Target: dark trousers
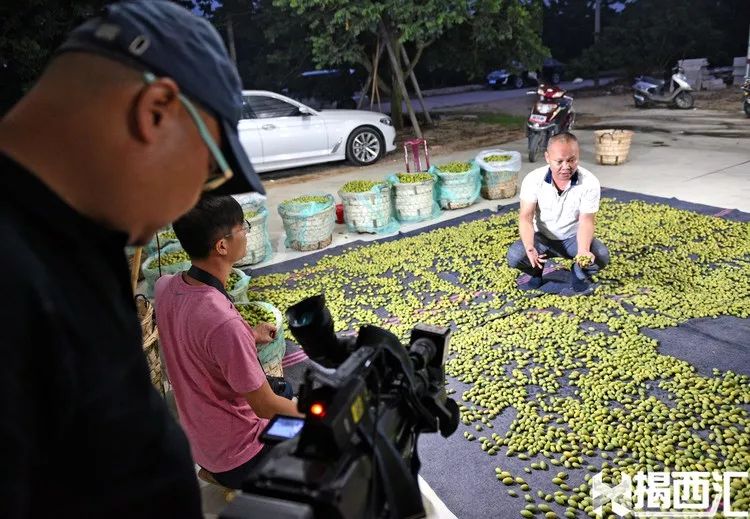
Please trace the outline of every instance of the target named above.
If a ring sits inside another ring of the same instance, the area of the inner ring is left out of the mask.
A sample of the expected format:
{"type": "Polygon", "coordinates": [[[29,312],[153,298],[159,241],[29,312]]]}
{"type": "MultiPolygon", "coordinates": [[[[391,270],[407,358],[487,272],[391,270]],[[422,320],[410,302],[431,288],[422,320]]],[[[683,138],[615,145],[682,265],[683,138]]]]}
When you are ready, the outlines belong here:
{"type": "MultiPolygon", "coordinates": [[[[577,254],[577,237],[573,237],[563,240],[553,240],[548,238],[540,232],[536,232],[534,236],[534,245],[540,255],[544,254],[548,257],[574,258],[577,254]]],[[[608,249],[602,242],[595,238],[591,242],[590,251],[596,256],[593,264],[583,269],[576,263],[573,267],[573,273],[578,280],[585,280],[606,266],[610,258],[608,249]]],[[[525,248],[521,239],[512,244],[508,251],[507,256],[508,265],[532,276],[542,276],[542,269],[533,268],[527,256],[525,248]]]]}
{"type": "MultiPolygon", "coordinates": [[[[212,473],[215,480],[223,486],[234,489],[241,489],[243,482],[256,468],[266,454],[271,450],[272,446],[266,443],[258,453],[245,463],[235,468],[225,472],[219,473],[212,473]]],[[[280,377],[268,377],[271,388],[278,395],[291,400],[293,396],[293,390],[292,385],[280,377]]]]}

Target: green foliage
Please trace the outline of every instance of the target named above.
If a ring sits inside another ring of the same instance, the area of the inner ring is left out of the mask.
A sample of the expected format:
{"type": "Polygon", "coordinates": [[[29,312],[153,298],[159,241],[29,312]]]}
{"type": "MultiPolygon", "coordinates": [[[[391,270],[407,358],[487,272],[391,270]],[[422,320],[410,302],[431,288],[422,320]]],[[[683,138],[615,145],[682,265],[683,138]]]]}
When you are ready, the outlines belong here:
{"type": "Polygon", "coordinates": [[[588,74],[597,69],[604,70],[624,68],[630,73],[649,71],[664,72],[673,67],[679,59],[707,57],[715,64],[730,64],[731,56],[745,54],[738,47],[747,42],[747,15],[743,31],[726,32],[726,25],[742,13],[750,16],[750,2],[739,3],[735,1],[713,2],[706,0],[685,0],[678,2],[669,2],[658,0],[640,0],[628,4],[612,23],[602,29],[599,43],[586,49],[572,65],[577,72],[588,74]]]}
{"type": "Polygon", "coordinates": [[[520,127],[524,127],[527,119],[525,116],[521,116],[502,113],[487,113],[485,112],[476,114],[479,122],[487,124],[494,124],[506,127],[511,127],[515,128],[520,127]]]}
{"type": "Polygon", "coordinates": [[[531,71],[540,67],[543,59],[549,55],[549,51],[542,43],[540,35],[542,28],[541,1],[521,2],[510,0],[481,0],[473,4],[473,9],[462,24],[453,27],[425,53],[419,72],[456,77],[454,83],[464,82],[468,79],[481,81],[490,70],[506,67],[514,60],[520,62],[531,71]]]}
{"type": "Polygon", "coordinates": [[[0,75],[0,114],[10,107],[31,85],[38,76],[56,48],[62,43],[66,34],[87,18],[93,15],[108,1],[104,0],[72,0],[68,1],[36,0],[26,0],[22,2],[0,2],[0,75]]]}

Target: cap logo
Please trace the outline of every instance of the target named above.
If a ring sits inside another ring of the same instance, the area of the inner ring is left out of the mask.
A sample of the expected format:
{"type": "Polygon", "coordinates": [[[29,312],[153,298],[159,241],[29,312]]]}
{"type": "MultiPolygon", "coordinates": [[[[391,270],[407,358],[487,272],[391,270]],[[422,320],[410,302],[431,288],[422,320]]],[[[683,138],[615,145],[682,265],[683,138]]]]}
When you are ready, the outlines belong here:
{"type": "Polygon", "coordinates": [[[143,35],[139,35],[132,41],[128,48],[131,53],[137,56],[141,56],[150,46],[150,39],[143,35]]]}
{"type": "Polygon", "coordinates": [[[96,38],[107,41],[111,42],[115,40],[121,29],[116,25],[108,23],[102,23],[96,30],[94,34],[96,38]]]}

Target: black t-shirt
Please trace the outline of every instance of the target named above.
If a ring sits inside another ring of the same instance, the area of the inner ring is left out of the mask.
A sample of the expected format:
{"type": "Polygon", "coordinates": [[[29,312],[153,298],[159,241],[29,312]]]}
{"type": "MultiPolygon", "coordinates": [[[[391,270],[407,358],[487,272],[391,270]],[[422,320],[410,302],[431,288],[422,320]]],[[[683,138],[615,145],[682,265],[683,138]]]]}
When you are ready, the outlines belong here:
{"type": "Polygon", "coordinates": [[[139,518],[164,517],[186,519],[202,517],[199,491],[187,440],[151,383],[141,344],[141,331],[133,301],[124,249],[126,235],[105,229],[74,211],[26,169],[0,154],[0,328],[0,517],[118,517],[139,518]]]}

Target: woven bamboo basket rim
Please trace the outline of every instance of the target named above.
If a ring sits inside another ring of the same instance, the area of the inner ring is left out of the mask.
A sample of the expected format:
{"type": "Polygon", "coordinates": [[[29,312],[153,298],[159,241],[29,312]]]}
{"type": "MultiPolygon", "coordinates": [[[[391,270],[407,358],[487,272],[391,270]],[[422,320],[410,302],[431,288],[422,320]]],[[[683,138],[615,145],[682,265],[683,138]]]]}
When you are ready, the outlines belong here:
{"type": "Polygon", "coordinates": [[[597,144],[606,145],[605,139],[608,139],[611,143],[627,141],[629,143],[635,133],[631,130],[619,129],[603,129],[594,131],[597,143],[597,144]]]}

